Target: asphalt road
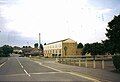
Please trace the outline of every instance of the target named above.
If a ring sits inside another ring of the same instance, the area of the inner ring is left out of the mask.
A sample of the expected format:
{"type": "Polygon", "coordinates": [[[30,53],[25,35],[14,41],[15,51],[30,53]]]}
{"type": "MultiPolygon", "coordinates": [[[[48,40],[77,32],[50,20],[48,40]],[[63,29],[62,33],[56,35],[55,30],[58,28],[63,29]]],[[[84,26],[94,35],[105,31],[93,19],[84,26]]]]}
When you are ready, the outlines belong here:
{"type": "Polygon", "coordinates": [[[84,82],[82,81],[89,82],[93,82],[92,80],[82,77],[73,73],[67,72],[63,72],[61,71],[50,67],[42,64],[42,62],[38,63],[37,63],[33,61],[28,58],[24,57],[9,57],[8,60],[0,65],[0,81],[59,81],[63,82],[63,81],[67,82],[65,81],[74,82],[78,81],[81,82],[81,81],[84,82]]]}

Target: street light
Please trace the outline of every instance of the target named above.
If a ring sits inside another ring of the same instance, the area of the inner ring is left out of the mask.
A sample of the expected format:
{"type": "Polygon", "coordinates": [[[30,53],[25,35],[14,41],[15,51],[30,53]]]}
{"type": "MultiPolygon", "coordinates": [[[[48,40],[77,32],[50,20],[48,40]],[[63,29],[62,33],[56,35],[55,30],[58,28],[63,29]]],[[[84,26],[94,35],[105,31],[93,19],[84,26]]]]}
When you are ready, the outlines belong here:
{"type": "Polygon", "coordinates": [[[65,51],[65,57],[66,55],[67,47],[65,45],[64,49],[65,51]]]}

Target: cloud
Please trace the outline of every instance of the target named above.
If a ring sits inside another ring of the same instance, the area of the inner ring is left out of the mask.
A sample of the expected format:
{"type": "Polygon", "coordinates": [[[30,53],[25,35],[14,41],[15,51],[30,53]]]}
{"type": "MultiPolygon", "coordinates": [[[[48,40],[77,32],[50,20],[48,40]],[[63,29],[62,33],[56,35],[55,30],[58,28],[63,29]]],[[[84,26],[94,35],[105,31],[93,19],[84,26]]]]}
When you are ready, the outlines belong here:
{"type": "MultiPolygon", "coordinates": [[[[13,45],[13,43],[24,44],[29,40],[34,42],[34,40],[38,39],[38,33],[41,33],[42,40],[49,42],[55,41],[69,37],[75,39],[75,40],[80,42],[81,41],[84,43],[99,41],[105,38],[104,36],[106,24],[106,19],[102,20],[103,18],[102,14],[104,14],[104,16],[108,16],[109,15],[107,14],[112,12],[112,9],[108,8],[97,8],[92,6],[87,3],[88,0],[20,0],[22,4],[13,5],[9,7],[3,7],[3,8],[2,12],[4,16],[4,20],[6,18],[8,22],[7,22],[5,27],[9,30],[8,34],[12,34],[10,35],[9,36],[14,39],[11,39],[10,41],[13,45]],[[105,24],[102,23],[104,22],[105,24]]],[[[7,33],[6,35],[3,35],[7,37],[8,37],[7,33]]],[[[9,1],[11,0],[7,0],[5,1],[9,1]]]]}
{"type": "Polygon", "coordinates": [[[108,8],[103,8],[105,9],[98,9],[98,12],[101,13],[105,14],[108,13],[112,12],[112,9],[108,8]]]}
{"type": "Polygon", "coordinates": [[[1,31],[0,34],[0,46],[7,44],[12,46],[15,45],[19,46],[28,45],[33,46],[35,42],[36,44],[37,40],[34,39],[34,41],[32,38],[24,37],[21,36],[20,33],[16,32],[17,31],[4,30],[5,31],[1,31]]]}
{"type": "Polygon", "coordinates": [[[0,5],[7,5],[16,4],[18,0],[0,0],[0,5]]]}

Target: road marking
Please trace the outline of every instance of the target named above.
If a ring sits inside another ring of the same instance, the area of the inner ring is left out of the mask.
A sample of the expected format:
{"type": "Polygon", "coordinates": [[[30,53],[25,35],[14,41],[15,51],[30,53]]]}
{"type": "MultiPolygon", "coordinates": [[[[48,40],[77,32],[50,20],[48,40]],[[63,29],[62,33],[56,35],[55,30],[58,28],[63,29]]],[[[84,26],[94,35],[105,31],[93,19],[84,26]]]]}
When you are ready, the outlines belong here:
{"type": "Polygon", "coordinates": [[[95,79],[85,76],[75,73],[71,72],[66,72],[72,75],[80,77],[91,80],[91,81],[98,82],[102,82],[100,81],[96,79],[95,79]]]}
{"type": "Polygon", "coordinates": [[[43,65],[42,63],[35,61],[33,61],[44,67],[46,67],[59,72],[63,72],[63,71],[53,68],[49,66],[43,65]]]}
{"type": "Polygon", "coordinates": [[[7,62],[5,62],[1,64],[0,67],[1,67],[7,62]]]}
{"type": "Polygon", "coordinates": [[[32,76],[27,72],[24,68],[24,72],[29,76],[32,76]]]}
{"type": "Polygon", "coordinates": [[[62,73],[67,73],[65,72],[41,72],[39,73],[29,73],[32,74],[51,74],[62,73]]]}
{"type": "Polygon", "coordinates": [[[101,82],[99,80],[92,78],[79,74],[71,72],[64,72],[60,70],[53,68],[49,66],[43,65],[42,63],[35,61],[33,62],[35,62],[42,66],[52,69],[59,72],[60,73],[66,73],[76,76],[84,78],[95,82],[101,82]]]}
{"type": "Polygon", "coordinates": [[[21,63],[18,59],[19,58],[16,58],[21,67],[23,68],[22,64],[21,63]]]}
{"type": "MultiPolygon", "coordinates": [[[[4,62],[0,65],[1,68],[6,62],[4,62]]],[[[10,59],[8,57],[7,61],[10,59]]]]}
{"type": "Polygon", "coordinates": [[[21,67],[28,76],[31,76],[24,68],[20,61],[19,62],[18,58],[16,58],[21,67]]]}
{"type": "Polygon", "coordinates": [[[12,74],[4,75],[0,75],[1,76],[15,76],[26,75],[25,73],[23,74],[12,74]]]}

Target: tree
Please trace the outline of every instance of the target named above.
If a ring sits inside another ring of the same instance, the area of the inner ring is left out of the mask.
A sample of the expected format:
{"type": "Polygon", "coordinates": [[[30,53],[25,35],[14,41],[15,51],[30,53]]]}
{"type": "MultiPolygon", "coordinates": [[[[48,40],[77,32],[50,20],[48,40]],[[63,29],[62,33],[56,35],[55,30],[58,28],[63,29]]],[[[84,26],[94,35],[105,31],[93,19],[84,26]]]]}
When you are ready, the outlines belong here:
{"type": "Polygon", "coordinates": [[[46,45],[46,43],[43,44],[46,45]]]}
{"type": "Polygon", "coordinates": [[[40,48],[43,52],[43,46],[44,45],[40,44],[40,48]]]}
{"type": "Polygon", "coordinates": [[[91,51],[91,45],[88,43],[84,45],[82,54],[84,55],[84,54],[92,52],[91,51]]]}
{"type": "Polygon", "coordinates": [[[104,55],[105,51],[104,50],[104,45],[101,43],[95,42],[97,43],[88,44],[90,43],[85,44],[85,46],[83,48],[83,54],[90,53],[91,53],[91,55],[95,58],[96,55],[104,55]]]}
{"type": "Polygon", "coordinates": [[[81,43],[80,42],[77,46],[77,48],[83,48],[83,44],[81,43]]]}
{"type": "Polygon", "coordinates": [[[1,46],[0,48],[0,57],[4,56],[3,55],[3,51],[1,46]]]}
{"type": "MultiPolygon", "coordinates": [[[[108,41],[109,43],[107,44],[111,44],[110,47],[111,49],[108,50],[113,54],[116,53],[120,53],[120,15],[117,16],[114,16],[113,20],[112,20],[108,23],[108,27],[110,27],[106,29],[107,31],[106,36],[108,37],[108,41]]],[[[108,47],[109,47],[109,46],[108,45],[108,47]]]]}
{"type": "Polygon", "coordinates": [[[38,48],[38,43],[35,43],[34,46],[34,48],[38,48]]]}
{"type": "Polygon", "coordinates": [[[113,45],[109,40],[106,40],[102,41],[102,42],[104,46],[104,52],[107,54],[114,54],[112,50],[113,50],[113,46],[111,45],[113,45]]]}
{"type": "Polygon", "coordinates": [[[101,43],[96,42],[96,43],[91,44],[91,55],[104,55],[104,45],[101,43]]]}
{"type": "Polygon", "coordinates": [[[11,56],[9,54],[13,52],[13,48],[12,47],[8,45],[3,45],[5,46],[1,47],[3,52],[1,52],[5,55],[4,56],[8,57],[6,56],[11,56]]]}

